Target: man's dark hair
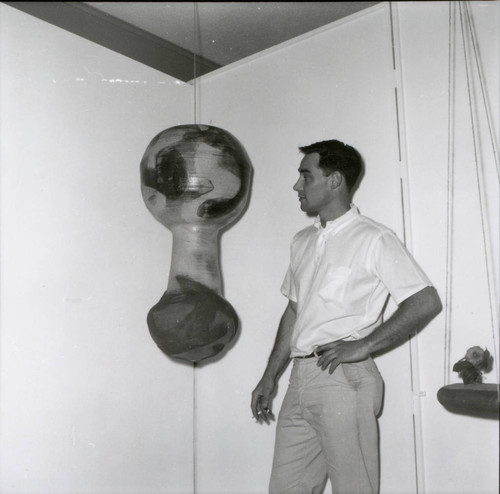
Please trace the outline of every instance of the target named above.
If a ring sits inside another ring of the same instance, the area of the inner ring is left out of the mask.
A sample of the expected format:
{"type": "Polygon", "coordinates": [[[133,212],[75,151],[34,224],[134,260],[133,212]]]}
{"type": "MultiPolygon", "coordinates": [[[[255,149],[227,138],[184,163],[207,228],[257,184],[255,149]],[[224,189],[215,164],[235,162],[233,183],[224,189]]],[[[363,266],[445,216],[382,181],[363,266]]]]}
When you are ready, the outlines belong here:
{"type": "Polygon", "coordinates": [[[330,140],[314,143],[307,146],[299,147],[299,149],[304,155],[314,153],[320,154],[319,167],[322,168],[325,175],[329,175],[335,171],[339,171],[344,177],[349,191],[353,188],[361,174],[363,165],[363,161],[359,152],[351,146],[337,140],[330,140]]]}

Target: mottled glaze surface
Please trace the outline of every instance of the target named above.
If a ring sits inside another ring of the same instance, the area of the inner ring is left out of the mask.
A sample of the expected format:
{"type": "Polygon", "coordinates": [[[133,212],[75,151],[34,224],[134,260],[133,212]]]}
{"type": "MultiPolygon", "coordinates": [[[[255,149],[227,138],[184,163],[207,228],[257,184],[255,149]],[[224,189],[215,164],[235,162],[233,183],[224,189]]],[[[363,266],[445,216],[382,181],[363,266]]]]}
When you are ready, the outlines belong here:
{"type": "Polygon", "coordinates": [[[197,125],[181,125],[163,131],[153,139],[146,150],[140,166],[142,195],[147,208],[158,221],[171,230],[173,237],[172,256],[167,290],[156,305],[149,312],[147,320],[151,335],[161,350],[169,356],[189,361],[196,362],[220,353],[237,333],[238,319],[235,311],[222,295],[218,245],[220,229],[229,225],[242,213],[248,199],[252,169],[250,161],[241,143],[227,131],[213,126],[197,125]]]}
{"type": "Polygon", "coordinates": [[[205,223],[220,227],[227,224],[240,213],[246,203],[251,171],[251,165],[244,149],[237,139],[228,132],[213,126],[191,125],[182,125],[165,130],[153,138],[146,151],[141,164],[141,174],[142,192],[146,205],[153,215],[163,224],[169,227],[177,223],[205,223]]]}

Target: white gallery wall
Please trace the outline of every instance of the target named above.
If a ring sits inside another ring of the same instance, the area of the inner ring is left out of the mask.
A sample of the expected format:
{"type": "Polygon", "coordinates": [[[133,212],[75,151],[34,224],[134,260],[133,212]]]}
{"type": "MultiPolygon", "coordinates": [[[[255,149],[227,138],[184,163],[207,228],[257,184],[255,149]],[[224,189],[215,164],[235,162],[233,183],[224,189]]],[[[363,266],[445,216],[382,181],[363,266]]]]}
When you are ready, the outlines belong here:
{"type": "Polygon", "coordinates": [[[0,490],[1,494],[147,493],[191,492],[193,464],[191,369],[167,360],[150,339],[145,319],[147,312],[166,289],[169,263],[170,238],[144,206],[140,190],[139,164],[148,143],[161,129],[189,120],[192,106],[187,87],[174,79],[2,4],[0,8],[1,78],[1,320],[0,490]]]}
{"type": "MultiPolygon", "coordinates": [[[[274,426],[257,425],[250,415],[250,395],[264,369],[286,301],[278,291],[288,263],[288,247],[293,234],[312,220],[301,213],[293,188],[300,159],[297,146],[334,137],[356,146],[366,159],[366,174],[354,199],[361,212],[392,227],[409,245],[445,300],[446,285],[446,203],[448,71],[448,2],[396,2],[383,4],[201,78],[195,88],[4,5],[0,5],[1,77],[1,174],[0,493],[5,494],[58,493],[266,493],[272,458],[274,426]],[[225,295],[240,317],[242,331],[226,355],[193,368],[165,357],[150,340],[145,315],[166,288],[171,248],[171,234],[148,213],[139,190],[139,162],[148,143],[160,130],[181,123],[193,123],[193,92],[197,90],[197,122],[226,128],[245,146],[255,170],[248,210],[221,238],[221,260],[225,295]]],[[[376,359],[387,384],[381,420],[381,493],[495,493],[498,486],[498,421],[449,414],[437,401],[436,392],[444,383],[444,317],[442,313],[416,340],[376,359]]],[[[456,187],[457,209],[455,280],[451,358],[457,361],[472,344],[494,348],[482,262],[476,187],[471,186],[471,138],[464,116],[456,130],[464,158],[457,160],[456,187]]],[[[492,109],[498,108],[498,2],[471,2],[492,109]]],[[[487,171],[489,219],[495,237],[495,203],[499,198],[489,157],[487,171]]],[[[287,384],[286,371],[273,407],[277,413],[287,384]]],[[[460,110],[466,116],[467,101],[458,96],[460,110]]],[[[493,112],[495,131],[498,136],[498,113],[493,112]]],[[[499,382],[493,371],[486,382],[499,382]]],[[[483,136],[483,156],[490,156],[483,136]]],[[[463,88],[463,73],[456,87],[463,88]]]]}
{"type": "Polygon", "coordinates": [[[451,2],[457,10],[455,21],[455,54],[451,66],[456,76],[449,79],[449,28],[450,13],[448,2],[402,2],[397,4],[400,25],[406,131],[408,144],[409,178],[414,251],[417,257],[435,273],[433,278],[444,302],[447,294],[447,250],[451,256],[451,266],[449,343],[445,344],[445,310],[440,316],[436,328],[424,330],[419,339],[419,360],[421,388],[427,395],[421,399],[423,420],[423,452],[426,487],[428,493],[498,493],[498,445],[499,433],[497,420],[474,418],[447,412],[435,398],[439,388],[449,382],[461,382],[456,372],[451,372],[448,379],[444,370],[446,346],[451,366],[463,357],[469,347],[477,345],[490,350],[496,361],[493,370],[484,376],[485,383],[498,383],[498,319],[492,321],[492,312],[498,314],[499,250],[498,246],[500,221],[498,161],[492,143],[492,136],[498,153],[499,138],[500,2],[451,2]],[[452,181],[452,245],[447,247],[448,213],[448,153],[449,133],[451,134],[454,153],[452,181]],[[467,11],[473,24],[476,51],[469,40],[465,54],[462,38],[462,26],[467,27],[467,11]],[[449,101],[447,96],[452,93],[452,130],[448,130],[449,101]],[[491,120],[490,129],[484,100],[488,103],[491,120]],[[485,256],[484,236],[490,254],[485,256]],[[475,61],[474,50],[479,56],[479,68],[475,61]],[[471,123],[470,100],[474,116],[471,123]],[[467,58],[469,70],[467,75],[465,62],[467,58]],[[462,22],[460,18],[459,4],[462,8],[462,22]],[[490,295],[488,273],[492,287],[490,295]]]}

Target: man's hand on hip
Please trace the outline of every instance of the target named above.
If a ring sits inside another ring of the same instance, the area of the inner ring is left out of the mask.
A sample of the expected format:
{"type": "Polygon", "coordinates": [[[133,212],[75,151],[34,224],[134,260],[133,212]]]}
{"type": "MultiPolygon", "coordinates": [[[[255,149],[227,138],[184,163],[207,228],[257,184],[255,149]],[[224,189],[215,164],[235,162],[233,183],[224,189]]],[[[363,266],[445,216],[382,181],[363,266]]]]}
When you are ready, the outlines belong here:
{"type": "Polygon", "coordinates": [[[362,340],[358,340],[354,341],[338,341],[322,345],[316,348],[315,352],[322,355],[318,359],[317,365],[324,370],[330,366],[329,373],[332,374],[338,365],[342,363],[358,362],[367,359],[370,355],[366,343],[362,340]]]}

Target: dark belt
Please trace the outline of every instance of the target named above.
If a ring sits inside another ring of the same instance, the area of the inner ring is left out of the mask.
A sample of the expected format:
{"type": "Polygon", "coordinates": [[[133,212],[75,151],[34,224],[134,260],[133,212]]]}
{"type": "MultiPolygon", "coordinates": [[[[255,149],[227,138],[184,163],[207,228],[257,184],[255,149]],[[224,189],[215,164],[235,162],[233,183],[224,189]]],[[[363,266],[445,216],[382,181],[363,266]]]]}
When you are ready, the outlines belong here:
{"type": "Polygon", "coordinates": [[[325,352],[314,352],[304,356],[297,356],[293,358],[303,359],[306,359],[315,357],[319,357],[325,352]]]}

